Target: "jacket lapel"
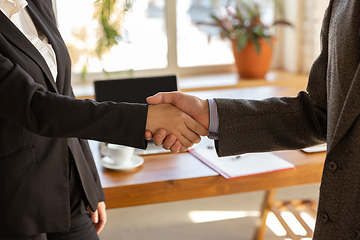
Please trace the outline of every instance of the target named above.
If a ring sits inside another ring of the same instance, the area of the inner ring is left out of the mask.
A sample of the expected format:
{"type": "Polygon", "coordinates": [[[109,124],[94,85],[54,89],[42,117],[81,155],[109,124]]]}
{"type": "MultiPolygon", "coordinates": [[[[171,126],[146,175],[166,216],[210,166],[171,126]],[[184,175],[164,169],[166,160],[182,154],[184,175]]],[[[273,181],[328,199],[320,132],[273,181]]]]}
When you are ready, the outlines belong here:
{"type": "Polygon", "coordinates": [[[328,145],[330,151],[336,144],[344,135],[349,129],[359,115],[360,113],[360,103],[359,99],[360,87],[360,63],[355,75],[348,93],[340,113],[340,116],[337,122],[334,133],[333,137],[330,141],[329,146],[328,145]]]}
{"type": "Polygon", "coordinates": [[[55,92],[59,93],[57,87],[53,78],[50,70],[46,62],[42,56],[39,52],[33,45],[22,33],[0,10],[0,32],[8,41],[13,43],[15,46],[35,61],[45,74],[54,89],[55,92]]]}
{"type": "Polygon", "coordinates": [[[55,19],[49,18],[48,15],[46,20],[43,13],[42,15],[32,1],[28,1],[27,9],[37,29],[43,34],[47,37],[48,41],[52,46],[56,54],[57,63],[58,71],[58,76],[55,83],[52,79],[52,84],[56,84],[59,94],[63,92],[64,84],[64,79],[59,76],[61,71],[60,67],[62,66],[64,61],[60,57],[66,47],[63,41],[60,33],[57,28],[56,24],[55,19]],[[63,45],[61,49],[61,45],[63,45]]]}

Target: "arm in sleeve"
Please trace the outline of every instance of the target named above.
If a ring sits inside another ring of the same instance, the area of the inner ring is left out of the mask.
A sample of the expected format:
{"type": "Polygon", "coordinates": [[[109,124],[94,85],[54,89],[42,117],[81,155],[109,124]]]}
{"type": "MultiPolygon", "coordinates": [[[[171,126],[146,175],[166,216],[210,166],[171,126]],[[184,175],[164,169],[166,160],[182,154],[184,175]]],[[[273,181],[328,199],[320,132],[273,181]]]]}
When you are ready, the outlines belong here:
{"type": "Polygon", "coordinates": [[[142,148],[146,147],[146,142],[144,138],[147,114],[147,105],[141,104],[131,104],[108,102],[100,103],[90,100],[81,100],[47,91],[42,85],[38,84],[19,66],[14,64],[0,54],[0,117],[12,122],[32,132],[42,136],[53,137],[62,137],[64,138],[73,137],[117,143],[142,148]]]}
{"type": "Polygon", "coordinates": [[[300,92],[296,97],[271,98],[260,100],[224,99],[215,99],[218,108],[219,120],[219,139],[215,143],[217,151],[220,156],[232,155],[253,152],[263,152],[290,149],[299,149],[325,142],[326,138],[327,119],[325,110],[316,105],[310,95],[306,92],[300,92]]]}

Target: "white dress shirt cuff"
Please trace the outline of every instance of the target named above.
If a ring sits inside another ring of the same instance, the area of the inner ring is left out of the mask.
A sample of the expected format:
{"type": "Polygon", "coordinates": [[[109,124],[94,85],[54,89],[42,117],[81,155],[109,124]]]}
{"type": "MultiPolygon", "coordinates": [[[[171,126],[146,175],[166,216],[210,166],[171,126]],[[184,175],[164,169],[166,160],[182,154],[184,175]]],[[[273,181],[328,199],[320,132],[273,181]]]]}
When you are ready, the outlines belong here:
{"type": "Polygon", "coordinates": [[[208,137],[209,139],[218,140],[218,133],[219,123],[219,119],[218,115],[216,101],[215,103],[214,99],[207,99],[209,106],[209,120],[210,118],[209,125],[209,133],[208,137]]]}

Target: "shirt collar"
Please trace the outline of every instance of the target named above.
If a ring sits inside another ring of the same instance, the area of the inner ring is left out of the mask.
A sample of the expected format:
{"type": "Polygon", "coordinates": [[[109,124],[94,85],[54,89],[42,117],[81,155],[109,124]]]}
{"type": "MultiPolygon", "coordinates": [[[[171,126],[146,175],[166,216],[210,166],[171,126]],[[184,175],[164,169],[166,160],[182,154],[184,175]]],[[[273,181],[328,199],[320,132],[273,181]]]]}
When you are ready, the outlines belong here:
{"type": "Polygon", "coordinates": [[[10,18],[21,10],[26,7],[28,3],[27,2],[26,0],[0,0],[0,10],[9,18],[10,18]]]}

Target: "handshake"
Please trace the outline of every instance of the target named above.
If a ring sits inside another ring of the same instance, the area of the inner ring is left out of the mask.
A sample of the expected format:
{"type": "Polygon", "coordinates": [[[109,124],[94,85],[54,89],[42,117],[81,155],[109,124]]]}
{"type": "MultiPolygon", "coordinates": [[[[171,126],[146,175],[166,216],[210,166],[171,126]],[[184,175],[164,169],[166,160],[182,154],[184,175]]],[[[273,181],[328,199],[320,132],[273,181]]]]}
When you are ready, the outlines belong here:
{"type": "Polygon", "coordinates": [[[208,135],[209,121],[209,110],[208,101],[200,99],[196,97],[178,92],[168,92],[164,93],[159,93],[146,99],[149,105],[146,127],[145,138],[148,140],[153,139],[154,143],[158,146],[162,145],[165,149],[170,150],[175,153],[185,151],[201,140],[200,136],[204,136],[208,135]]]}

